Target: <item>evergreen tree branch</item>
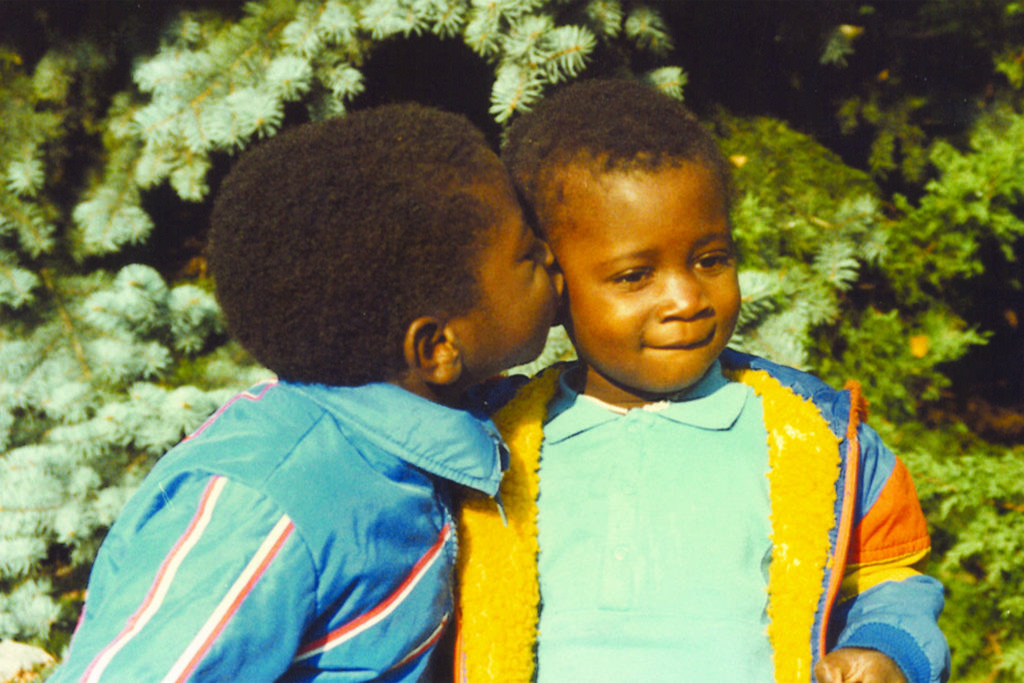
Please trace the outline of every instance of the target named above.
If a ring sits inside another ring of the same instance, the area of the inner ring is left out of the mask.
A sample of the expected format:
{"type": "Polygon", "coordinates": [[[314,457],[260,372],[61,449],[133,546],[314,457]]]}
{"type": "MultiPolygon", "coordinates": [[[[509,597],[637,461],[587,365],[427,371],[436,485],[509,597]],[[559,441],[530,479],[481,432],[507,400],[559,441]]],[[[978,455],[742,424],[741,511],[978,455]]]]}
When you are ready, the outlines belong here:
{"type": "Polygon", "coordinates": [[[78,332],[72,318],[62,300],[60,293],[55,285],[52,273],[49,268],[44,268],[39,271],[44,284],[55,306],[62,325],[69,341],[79,362],[83,377],[87,380],[91,379],[92,373],[78,332]]]}

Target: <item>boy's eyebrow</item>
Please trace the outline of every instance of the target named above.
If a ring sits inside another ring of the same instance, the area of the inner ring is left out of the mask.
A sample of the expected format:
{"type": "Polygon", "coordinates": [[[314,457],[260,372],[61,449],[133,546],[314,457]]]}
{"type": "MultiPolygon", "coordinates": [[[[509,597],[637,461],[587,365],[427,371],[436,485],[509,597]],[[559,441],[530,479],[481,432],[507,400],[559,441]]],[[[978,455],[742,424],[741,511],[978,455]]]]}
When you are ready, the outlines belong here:
{"type": "Polygon", "coordinates": [[[695,247],[702,247],[717,240],[722,240],[728,243],[730,247],[734,244],[731,230],[727,230],[720,232],[710,233],[698,239],[694,244],[695,247]]]}
{"type": "Polygon", "coordinates": [[[612,266],[622,261],[626,261],[654,256],[658,249],[650,248],[648,249],[639,249],[628,253],[616,255],[604,261],[598,262],[596,266],[612,266]]]}
{"type": "MultiPolygon", "coordinates": [[[[700,237],[693,245],[694,248],[700,248],[719,240],[726,242],[730,248],[734,248],[734,242],[730,231],[725,231],[721,232],[713,233],[700,237]]],[[[632,252],[616,255],[612,258],[600,263],[599,265],[611,264],[623,260],[653,256],[658,252],[658,248],[654,247],[638,249],[632,252]]]]}

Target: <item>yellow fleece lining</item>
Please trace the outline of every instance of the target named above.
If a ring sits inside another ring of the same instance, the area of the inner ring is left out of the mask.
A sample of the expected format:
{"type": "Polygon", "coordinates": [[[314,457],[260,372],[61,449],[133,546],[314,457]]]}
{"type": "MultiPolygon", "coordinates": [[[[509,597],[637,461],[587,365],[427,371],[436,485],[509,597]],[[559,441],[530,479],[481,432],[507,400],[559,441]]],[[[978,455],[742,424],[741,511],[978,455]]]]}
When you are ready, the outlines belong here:
{"type": "Polygon", "coordinates": [[[829,532],[835,524],[834,507],[836,497],[834,483],[838,476],[840,461],[839,440],[829,428],[813,403],[799,396],[762,370],[725,371],[728,378],[750,385],[762,401],[769,448],[769,487],[771,504],[772,558],[769,573],[768,637],[772,645],[776,681],[797,683],[810,680],[813,666],[811,646],[815,614],[823,586],[824,573],[830,550],[829,532]]]}
{"type": "MultiPolygon", "coordinates": [[[[457,679],[481,683],[485,681],[528,682],[533,676],[540,587],[536,571],[538,470],[546,409],[556,390],[560,369],[551,369],[529,383],[494,418],[512,453],[510,468],[503,478],[500,494],[509,521],[505,526],[493,500],[480,497],[469,500],[460,512],[460,552],[457,571],[460,616],[459,621],[457,679]]],[[[830,547],[828,532],[834,527],[835,484],[840,468],[839,442],[812,402],[805,400],[761,370],[725,370],[726,377],[750,385],[762,401],[769,448],[769,479],[773,547],[769,578],[768,635],[772,645],[776,680],[791,683],[811,681],[811,641],[814,621],[830,547]]]]}
{"type": "Polygon", "coordinates": [[[510,465],[503,477],[499,494],[509,522],[505,526],[494,500],[477,496],[463,503],[460,514],[460,552],[456,568],[460,614],[457,670],[469,681],[527,682],[532,679],[539,603],[539,583],[537,573],[537,499],[539,488],[538,466],[543,435],[542,426],[561,371],[550,369],[533,380],[492,417],[511,451],[510,465]]]}

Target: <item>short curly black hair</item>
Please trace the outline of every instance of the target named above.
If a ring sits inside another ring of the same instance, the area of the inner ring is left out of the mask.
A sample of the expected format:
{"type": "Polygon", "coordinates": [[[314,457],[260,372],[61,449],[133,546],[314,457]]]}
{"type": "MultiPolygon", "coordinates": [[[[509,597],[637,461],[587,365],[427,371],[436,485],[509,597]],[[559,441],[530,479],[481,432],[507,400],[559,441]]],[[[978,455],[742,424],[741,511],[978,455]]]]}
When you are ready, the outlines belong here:
{"type": "Polygon", "coordinates": [[[489,237],[496,219],[493,208],[480,196],[479,189],[494,183],[507,183],[507,175],[481,132],[462,116],[413,103],[385,105],[291,128],[243,154],[220,186],[211,215],[209,265],[230,331],[256,360],[286,380],[348,386],[395,379],[406,369],[402,346],[407,326],[420,315],[462,315],[477,302],[476,256],[489,237]]]}
{"type": "Polygon", "coordinates": [[[595,170],[603,171],[636,169],[655,170],[682,162],[705,163],[719,180],[727,205],[732,200],[731,167],[709,132],[681,102],[647,85],[625,78],[601,78],[575,82],[557,90],[543,100],[531,111],[520,115],[507,130],[501,154],[521,196],[540,220],[538,224],[542,231],[547,227],[561,195],[560,170],[571,164],[593,165],[595,170]]]}

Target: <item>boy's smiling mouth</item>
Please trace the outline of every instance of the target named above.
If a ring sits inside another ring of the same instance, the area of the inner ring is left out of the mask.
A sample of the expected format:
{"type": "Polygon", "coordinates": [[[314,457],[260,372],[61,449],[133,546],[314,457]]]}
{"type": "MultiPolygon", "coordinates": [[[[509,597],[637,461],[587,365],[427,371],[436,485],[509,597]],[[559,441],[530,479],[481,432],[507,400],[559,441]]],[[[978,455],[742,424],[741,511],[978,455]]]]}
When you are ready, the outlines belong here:
{"type": "Polygon", "coordinates": [[[650,343],[646,344],[647,347],[656,350],[692,350],[701,348],[708,345],[714,340],[717,329],[717,326],[713,326],[707,334],[692,341],[684,340],[676,340],[665,343],[650,343]]]}

